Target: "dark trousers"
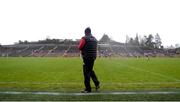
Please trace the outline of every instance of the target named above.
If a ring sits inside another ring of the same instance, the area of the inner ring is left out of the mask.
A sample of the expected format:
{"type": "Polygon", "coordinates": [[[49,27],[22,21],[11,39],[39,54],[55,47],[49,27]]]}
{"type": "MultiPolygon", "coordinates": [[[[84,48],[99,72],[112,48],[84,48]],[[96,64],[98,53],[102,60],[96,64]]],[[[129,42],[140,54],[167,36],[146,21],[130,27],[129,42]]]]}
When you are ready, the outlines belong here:
{"type": "Polygon", "coordinates": [[[84,65],[83,66],[84,79],[85,89],[87,91],[91,91],[90,79],[91,77],[93,81],[95,85],[95,86],[99,85],[99,82],[94,71],[93,72],[93,67],[95,59],[96,58],[83,58],[84,65]]]}

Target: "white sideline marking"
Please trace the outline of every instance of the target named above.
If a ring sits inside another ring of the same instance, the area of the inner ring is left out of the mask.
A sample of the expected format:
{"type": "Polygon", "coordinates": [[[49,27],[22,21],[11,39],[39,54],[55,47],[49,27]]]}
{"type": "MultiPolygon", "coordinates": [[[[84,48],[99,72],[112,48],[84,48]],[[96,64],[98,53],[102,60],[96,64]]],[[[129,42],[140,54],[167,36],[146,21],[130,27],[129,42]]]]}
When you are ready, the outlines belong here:
{"type": "MultiPolygon", "coordinates": [[[[144,72],[150,73],[154,75],[159,76],[164,78],[169,79],[176,81],[180,81],[180,79],[175,78],[171,77],[158,73],[150,71],[137,68],[133,66],[128,65],[124,65],[124,63],[123,66],[128,67],[132,69],[144,72]]],[[[121,64],[121,65],[122,65],[122,64],[121,64]]]]}
{"type": "MultiPolygon", "coordinates": [[[[101,83],[101,85],[152,85],[167,84],[180,84],[180,81],[176,82],[143,82],[129,83],[118,83],[120,82],[114,83],[115,82],[110,83],[106,83],[105,81],[105,83],[101,83]]],[[[0,82],[0,84],[28,84],[41,85],[45,85],[43,84],[50,85],[61,85],[65,84],[74,85],[80,85],[84,83],[73,82],[69,82],[65,83],[61,82],[63,83],[54,83],[40,82],[31,82],[33,83],[29,82],[0,82]]]]}
{"type": "Polygon", "coordinates": [[[168,91],[167,92],[163,91],[150,91],[136,92],[130,91],[132,92],[106,92],[92,93],[68,93],[54,92],[14,92],[8,91],[6,92],[0,92],[0,94],[5,94],[20,95],[26,95],[24,94],[28,95],[26,94],[33,95],[51,95],[55,96],[59,95],[74,96],[90,95],[127,95],[142,94],[180,94],[180,92],[168,91]]]}

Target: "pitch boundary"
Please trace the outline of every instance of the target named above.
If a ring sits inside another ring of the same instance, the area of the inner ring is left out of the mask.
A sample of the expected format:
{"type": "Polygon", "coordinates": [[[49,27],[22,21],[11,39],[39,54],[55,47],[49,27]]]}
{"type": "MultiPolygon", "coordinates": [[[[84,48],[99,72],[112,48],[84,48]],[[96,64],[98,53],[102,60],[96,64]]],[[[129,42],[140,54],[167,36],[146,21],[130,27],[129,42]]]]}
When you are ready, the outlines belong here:
{"type": "Polygon", "coordinates": [[[90,93],[72,93],[56,92],[26,92],[10,91],[6,91],[4,92],[0,92],[0,94],[4,94],[17,95],[49,95],[56,96],[60,95],[69,96],[77,96],[92,95],[130,95],[145,94],[180,94],[180,93],[178,90],[177,92],[173,91],[147,91],[137,92],[133,91],[125,92],[100,92],[94,93],[96,92],[90,93]]]}
{"type": "MultiPolygon", "coordinates": [[[[137,68],[133,66],[128,65],[124,65],[123,63],[123,66],[133,69],[138,71],[150,73],[154,75],[168,79],[180,82],[180,79],[175,78],[167,76],[166,75],[155,72],[150,71],[137,68]]],[[[121,63],[121,65],[122,65],[122,64],[121,63]]]]}
{"type": "MultiPolygon", "coordinates": [[[[100,84],[102,85],[112,85],[110,84],[115,85],[115,84],[120,85],[152,85],[167,84],[180,84],[180,81],[176,82],[143,82],[129,83],[123,83],[115,82],[117,83],[111,82],[113,83],[106,82],[100,84]]],[[[74,82],[66,82],[68,83],[64,82],[51,83],[43,82],[31,82],[33,83],[29,82],[0,82],[0,84],[27,84],[42,85],[44,84],[49,85],[57,85],[55,84],[60,85],[65,84],[74,85],[72,84],[76,85],[80,85],[84,83],[74,82]]]]}

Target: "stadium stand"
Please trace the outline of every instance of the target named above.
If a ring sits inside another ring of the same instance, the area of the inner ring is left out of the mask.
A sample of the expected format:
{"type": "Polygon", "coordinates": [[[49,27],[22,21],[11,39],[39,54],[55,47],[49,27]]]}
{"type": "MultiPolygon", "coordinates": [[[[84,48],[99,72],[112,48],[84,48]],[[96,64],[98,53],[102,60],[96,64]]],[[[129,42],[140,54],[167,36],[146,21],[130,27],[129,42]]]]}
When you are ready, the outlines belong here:
{"type": "MultiPolygon", "coordinates": [[[[52,42],[49,38],[47,41],[33,42],[31,43],[29,42],[25,44],[4,45],[1,45],[0,48],[0,56],[3,57],[52,57],[65,56],[65,57],[72,56],[70,57],[76,56],[80,56],[80,53],[77,46],[78,46],[79,40],[74,41],[70,39],[60,40],[52,40],[52,42]]],[[[158,56],[162,57],[165,56],[169,56],[171,57],[177,54],[179,54],[180,50],[178,49],[166,49],[168,50],[160,49],[148,49],[141,46],[134,46],[126,44],[113,41],[106,41],[108,42],[103,41],[99,41],[98,46],[98,56],[101,57],[109,57],[113,56],[113,57],[117,56],[124,57],[139,57],[148,56],[146,55],[153,57],[158,56]]]]}

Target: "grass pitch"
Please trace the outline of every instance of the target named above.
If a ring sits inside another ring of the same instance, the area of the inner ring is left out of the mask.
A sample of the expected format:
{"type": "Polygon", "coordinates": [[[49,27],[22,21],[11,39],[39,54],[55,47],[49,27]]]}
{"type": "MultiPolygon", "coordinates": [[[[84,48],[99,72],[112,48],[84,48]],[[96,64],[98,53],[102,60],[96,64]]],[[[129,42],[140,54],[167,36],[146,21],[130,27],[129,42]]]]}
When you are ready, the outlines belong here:
{"type": "MultiPolygon", "coordinates": [[[[82,62],[82,58],[32,58],[34,57],[24,58],[17,57],[13,58],[0,58],[0,92],[12,91],[31,92],[61,92],[65,93],[78,92],[84,88],[83,81],[82,62]]],[[[152,58],[149,60],[142,58],[137,59],[135,58],[97,58],[96,63],[95,61],[94,69],[101,83],[101,88],[100,92],[110,92],[119,91],[117,92],[126,91],[176,91],[180,91],[180,58],[152,58]]],[[[18,95],[4,94],[0,94],[0,100],[180,100],[180,94],[158,95],[159,94],[153,95],[108,95],[74,96],[61,96],[39,95],[18,95]]],[[[90,84],[94,87],[93,83],[90,84]]]]}

